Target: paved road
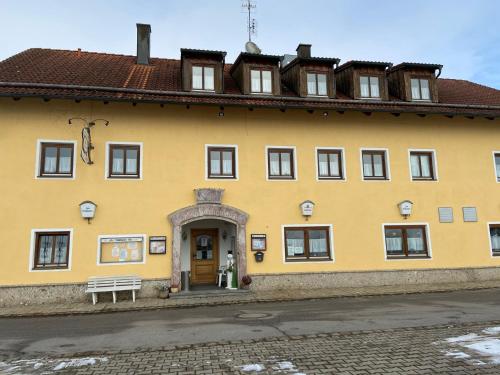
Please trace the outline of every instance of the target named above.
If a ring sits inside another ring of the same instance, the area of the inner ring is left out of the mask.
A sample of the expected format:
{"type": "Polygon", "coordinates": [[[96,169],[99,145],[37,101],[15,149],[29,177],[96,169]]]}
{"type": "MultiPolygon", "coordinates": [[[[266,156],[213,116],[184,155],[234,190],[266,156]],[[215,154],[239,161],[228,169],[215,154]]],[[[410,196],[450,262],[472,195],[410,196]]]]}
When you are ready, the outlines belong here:
{"type": "Polygon", "coordinates": [[[33,357],[45,355],[58,356],[90,351],[95,352],[165,347],[228,340],[247,340],[310,334],[427,326],[439,324],[456,324],[500,320],[500,289],[412,295],[347,298],[275,303],[262,303],[181,309],[45,318],[22,318],[0,319],[0,355],[33,357]]]}

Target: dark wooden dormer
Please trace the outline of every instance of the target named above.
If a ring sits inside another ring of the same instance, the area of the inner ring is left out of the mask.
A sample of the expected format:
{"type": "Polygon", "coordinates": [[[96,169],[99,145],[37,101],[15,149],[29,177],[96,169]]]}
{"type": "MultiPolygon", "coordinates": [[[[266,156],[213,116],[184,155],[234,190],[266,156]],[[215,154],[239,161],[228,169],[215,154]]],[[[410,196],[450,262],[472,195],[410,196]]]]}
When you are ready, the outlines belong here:
{"type": "Polygon", "coordinates": [[[290,63],[282,67],[281,72],[283,83],[301,97],[322,97],[335,98],[336,92],[335,84],[334,67],[340,60],[336,58],[329,58],[311,57],[311,45],[307,44],[300,44],[297,48],[297,57],[293,59],[290,63]]]}
{"type": "Polygon", "coordinates": [[[279,62],[280,64],[280,56],[255,54],[253,53],[242,52],[237,58],[230,70],[230,74],[234,78],[242,93],[246,95],[252,94],[261,95],[281,95],[279,62]],[[252,78],[254,83],[252,85],[252,78]]]}
{"type": "Polygon", "coordinates": [[[368,100],[389,100],[389,94],[387,78],[387,69],[391,67],[392,63],[382,62],[360,61],[349,61],[338,67],[335,71],[337,88],[350,98],[368,100]]]}
{"type": "Polygon", "coordinates": [[[437,78],[441,73],[442,65],[434,64],[408,63],[402,63],[391,68],[388,75],[389,91],[391,95],[396,97],[401,100],[407,101],[428,102],[438,102],[437,78]],[[439,73],[436,75],[436,70],[439,73]]]}
{"type": "Polygon", "coordinates": [[[182,86],[184,91],[195,91],[208,92],[223,93],[224,89],[223,74],[226,52],[222,51],[199,50],[193,49],[181,49],[182,86]]]}

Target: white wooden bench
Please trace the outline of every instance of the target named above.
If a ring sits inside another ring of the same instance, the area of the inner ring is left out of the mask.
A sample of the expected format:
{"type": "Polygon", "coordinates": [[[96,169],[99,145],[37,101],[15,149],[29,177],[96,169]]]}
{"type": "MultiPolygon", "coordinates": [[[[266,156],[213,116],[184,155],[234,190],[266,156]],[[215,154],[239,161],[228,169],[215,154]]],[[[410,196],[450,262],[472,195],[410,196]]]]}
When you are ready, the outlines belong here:
{"type": "Polygon", "coordinates": [[[102,292],[112,292],[113,296],[113,303],[116,303],[116,291],[124,291],[128,290],[132,291],[133,300],[135,303],[136,295],[136,290],[140,290],[141,286],[141,279],[137,276],[132,276],[98,277],[90,277],[88,281],[88,286],[85,293],[92,293],[92,298],[94,306],[97,302],[97,293],[102,292]]]}

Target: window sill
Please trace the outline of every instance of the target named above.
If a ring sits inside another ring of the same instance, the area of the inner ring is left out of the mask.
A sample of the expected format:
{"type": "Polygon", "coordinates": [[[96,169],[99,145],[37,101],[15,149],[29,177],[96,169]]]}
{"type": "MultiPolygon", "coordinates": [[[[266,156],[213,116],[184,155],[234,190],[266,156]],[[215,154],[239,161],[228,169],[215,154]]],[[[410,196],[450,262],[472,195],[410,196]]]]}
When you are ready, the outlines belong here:
{"type": "Polygon", "coordinates": [[[73,175],[71,174],[41,174],[43,175],[38,175],[37,178],[69,178],[73,178],[73,175]]]}
{"type": "Polygon", "coordinates": [[[331,180],[329,181],[333,180],[340,181],[345,181],[345,178],[341,177],[318,177],[318,180],[328,180],[326,181],[331,180]]]}
{"type": "Polygon", "coordinates": [[[268,180],[279,181],[292,181],[297,180],[293,177],[284,177],[272,176],[268,176],[268,180]]]}
{"type": "Polygon", "coordinates": [[[412,181],[438,181],[434,178],[418,178],[412,177],[412,181]]]}
{"type": "Polygon", "coordinates": [[[500,251],[493,251],[492,254],[493,257],[500,257],[500,251]]]}
{"type": "Polygon", "coordinates": [[[66,265],[62,266],[56,266],[34,267],[33,266],[32,271],[55,270],[68,270],[68,266],[66,265]]]}
{"type": "Polygon", "coordinates": [[[136,175],[111,175],[106,178],[108,179],[140,179],[140,176],[136,175]]]}
{"type": "Polygon", "coordinates": [[[392,256],[388,255],[387,258],[387,260],[403,260],[422,259],[431,259],[431,257],[426,255],[418,256],[392,256]]]}
{"type": "Polygon", "coordinates": [[[390,180],[386,177],[363,177],[363,180],[366,181],[388,181],[390,180]]]}
{"type": "Polygon", "coordinates": [[[210,179],[214,179],[229,180],[234,179],[232,180],[236,179],[236,176],[209,176],[206,178],[210,179]]]}
{"type": "Polygon", "coordinates": [[[356,99],[361,100],[376,101],[380,101],[383,99],[380,97],[359,97],[356,99]]]}
{"type": "Polygon", "coordinates": [[[290,263],[297,262],[325,262],[332,261],[332,258],[328,257],[313,257],[309,258],[305,257],[299,257],[295,258],[286,258],[285,261],[290,263]]]}

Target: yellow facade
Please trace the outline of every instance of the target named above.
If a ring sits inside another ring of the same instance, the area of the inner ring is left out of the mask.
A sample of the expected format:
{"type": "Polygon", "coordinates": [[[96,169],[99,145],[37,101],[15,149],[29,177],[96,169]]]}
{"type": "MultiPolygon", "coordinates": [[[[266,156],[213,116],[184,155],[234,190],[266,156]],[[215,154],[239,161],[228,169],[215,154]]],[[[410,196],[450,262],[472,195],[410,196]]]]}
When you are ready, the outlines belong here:
{"type": "Polygon", "coordinates": [[[500,148],[500,130],[498,120],[455,118],[433,115],[422,118],[410,113],[395,117],[389,114],[375,113],[370,116],[355,112],[331,113],[326,119],[318,112],[310,114],[302,110],[281,111],[268,109],[225,108],[225,117],[219,117],[217,107],[166,105],[143,104],[88,102],[77,103],[60,100],[23,99],[19,101],[0,99],[1,201],[1,220],[0,235],[3,240],[0,286],[81,283],[91,276],[137,274],[146,279],[169,279],[172,271],[172,227],[166,215],[194,203],[193,189],[205,187],[225,188],[223,202],[250,214],[247,226],[247,271],[249,275],[286,273],[491,267],[500,265],[500,257],[492,257],[487,222],[500,221],[499,191],[492,153],[500,148]],[[334,262],[284,263],[282,225],[332,224],[334,262]],[[167,255],[146,255],[144,264],[128,265],[97,265],[97,238],[107,234],[143,234],[149,236],[165,235],[168,239],[167,255]],[[58,271],[31,271],[30,252],[32,229],[72,228],[71,269],[58,271]],[[428,223],[431,259],[386,260],[382,227],[384,223],[428,223]],[[77,141],[75,179],[36,179],[37,140],[77,141]],[[110,180],[105,178],[105,142],[141,142],[143,147],[142,180],[110,180]],[[238,145],[238,180],[206,180],[205,144],[238,145]],[[292,146],[296,148],[297,179],[292,181],[269,181],[266,177],[266,146],[292,146]],[[315,147],[344,147],[346,181],[317,181],[315,147]],[[390,181],[362,181],[360,148],[385,148],[389,154],[390,181]],[[438,181],[411,181],[408,149],[435,149],[438,181]],[[68,118],[75,117],[104,118],[110,121],[108,128],[98,123],[92,130],[94,165],[85,165],[79,157],[81,145],[81,123],[68,124],[68,118]],[[267,249],[263,263],[256,263],[249,246],[251,233],[267,233],[267,249]],[[81,218],[78,205],[85,200],[92,200],[98,205],[95,219],[89,224],[81,218]],[[413,214],[405,221],[399,213],[397,204],[405,198],[414,202],[413,214]],[[447,224],[438,222],[438,207],[453,207],[455,222],[447,224]],[[314,214],[307,222],[299,210],[299,203],[308,199],[315,202],[314,214]],[[462,216],[462,207],[477,206],[478,222],[464,223],[462,216]]]}

